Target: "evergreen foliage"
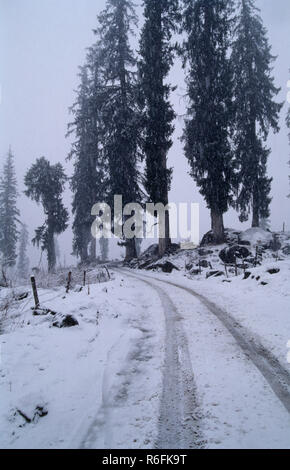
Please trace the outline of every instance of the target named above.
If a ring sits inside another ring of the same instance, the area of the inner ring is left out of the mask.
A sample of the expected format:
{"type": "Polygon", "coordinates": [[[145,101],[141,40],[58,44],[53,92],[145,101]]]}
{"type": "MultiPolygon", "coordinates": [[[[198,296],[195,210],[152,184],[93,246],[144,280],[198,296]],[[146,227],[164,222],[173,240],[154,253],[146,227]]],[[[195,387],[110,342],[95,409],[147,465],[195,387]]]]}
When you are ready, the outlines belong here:
{"type": "Polygon", "coordinates": [[[0,250],[2,261],[2,266],[7,267],[12,267],[16,264],[18,233],[17,225],[19,214],[17,207],[17,183],[14,164],[14,157],[10,148],[4,165],[2,174],[0,178],[0,250]]]}
{"type": "Polygon", "coordinates": [[[60,163],[53,165],[43,157],[35,162],[25,176],[26,196],[30,198],[38,204],[42,204],[46,219],[43,225],[36,229],[33,243],[41,247],[42,251],[47,251],[48,267],[49,271],[54,270],[56,263],[56,256],[54,238],[54,234],[60,234],[65,231],[68,225],[68,221],[69,217],[67,209],[63,205],[62,197],[65,184],[67,180],[64,170],[60,163]]]}

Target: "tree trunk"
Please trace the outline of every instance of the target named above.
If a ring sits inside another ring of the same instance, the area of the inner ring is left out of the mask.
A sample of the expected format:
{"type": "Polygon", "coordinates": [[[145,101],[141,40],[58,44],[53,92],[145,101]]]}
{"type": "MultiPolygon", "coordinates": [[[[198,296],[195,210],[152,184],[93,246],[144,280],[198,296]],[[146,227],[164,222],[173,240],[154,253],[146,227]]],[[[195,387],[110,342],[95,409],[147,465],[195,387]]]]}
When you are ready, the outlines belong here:
{"type": "Polygon", "coordinates": [[[56,263],[56,255],[54,238],[54,234],[52,230],[48,229],[48,242],[47,249],[48,267],[48,271],[51,272],[55,269],[56,263]]]}
{"type": "Polygon", "coordinates": [[[88,247],[90,239],[90,227],[87,227],[87,225],[83,225],[82,230],[83,234],[82,239],[83,241],[80,254],[81,262],[84,264],[88,263],[89,259],[88,251],[88,247]]]}
{"type": "Polygon", "coordinates": [[[96,263],[96,239],[93,237],[91,237],[90,250],[90,261],[94,263],[95,261],[96,263]]]}
{"type": "Polygon", "coordinates": [[[254,193],[253,200],[253,213],[252,224],[252,228],[256,228],[260,226],[259,206],[259,204],[257,198],[254,193]]]}
{"type": "MultiPolygon", "coordinates": [[[[159,255],[160,257],[164,256],[165,252],[169,248],[171,244],[170,233],[170,216],[168,211],[166,211],[165,214],[165,235],[163,232],[163,236],[159,237],[159,255]]],[[[167,157],[166,153],[163,153],[161,163],[164,174],[164,182],[166,179],[166,185],[162,190],[162,197],[163,201],[160,201],[164,204],[165,208],[168,204],[169,199],[168,194],[168,190],[167,171],[167,157]]],[[[162,229],[161,232],[162,234],[162,229]]]]}
{"type": "Polygon", "coordinates": [[[169,213],[167,210],[165,213],[165,237],[159,237],[159,256],[162,257],[170,246],[171,245],[170,232],[170,222],[169,213]]]}
{"type": "Polygon", "coordinates": [[[225,235],[224,230],[223,215],[220,211],[212,209],[211,212],[212,230],[215,244],[221,244],[225,242],[225,235]]]}
{"type": "Polygon", "coordinates": [[[128,240],[130,239],[127,239],[126,242],[126,252],[125,261],[130,261],[135,258],[137,258],[137,253],[135,239],[136,238],[128,240]]]}

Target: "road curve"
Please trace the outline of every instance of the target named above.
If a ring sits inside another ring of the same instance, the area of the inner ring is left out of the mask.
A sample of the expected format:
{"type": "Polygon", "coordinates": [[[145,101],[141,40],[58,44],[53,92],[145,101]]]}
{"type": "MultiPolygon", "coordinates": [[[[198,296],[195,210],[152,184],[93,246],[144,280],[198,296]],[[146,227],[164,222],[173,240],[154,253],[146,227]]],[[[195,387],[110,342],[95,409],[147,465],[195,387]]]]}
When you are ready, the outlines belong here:
{"type": "MultiPolygon", "coordinates": [[[[155,447],[158,449],[191,449],[202,448],[204,445],[200,424],[200,418],[199,409],[196,397],[196,387],[189,352],[187,338],[183,328],[181,318],[177,308],[168,295],[165,290],[158,286],[148,279],[143,279],[134,273],[126,271],[126,275],[145,283],[157,292],[162,303],[165,317],[166,332],[165,349],[165,356],[163,372],[163,378],[162,395],[160,403],[160,410],[158,436],[155,447]]],[[[121,273],[124,274],[124,270],[120,270],[121,273]]]]}
{"type": "MultiPolygon", "coordinates": [[[[195,290],[177,283],[142,274],[140,277],[139,273],[134,276],[140,279],[149,279],[177,288],[181,289],[193,296],[202,304],[217,318],[233,337],[244,353],[253,363],[263,376],[288,413],[290,413],[290,374],[288,370],[284,368],[275,356],[255,337],[253,333],[243,326],[233,317],[227,312],[218,307],[204,296],[195,291],[195,290]]],[[[128,273],[128,270],[121,270],[124,272],[128,273]]]]}

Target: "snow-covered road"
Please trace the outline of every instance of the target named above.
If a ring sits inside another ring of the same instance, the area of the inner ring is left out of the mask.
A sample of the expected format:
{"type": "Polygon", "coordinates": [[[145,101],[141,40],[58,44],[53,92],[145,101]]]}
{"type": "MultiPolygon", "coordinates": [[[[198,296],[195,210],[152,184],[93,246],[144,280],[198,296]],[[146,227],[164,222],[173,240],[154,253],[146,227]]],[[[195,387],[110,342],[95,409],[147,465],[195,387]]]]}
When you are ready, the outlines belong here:
{"type": "MultiPolygon", "coordinates": [[[[180,273],[170,274],[149,274],[133,270],[118,269],[109,283],[91,285],[89,290],[75,290],[66,295],[64,287],[39,291],[41,303],[56,311],[73,314],[78,318],[79,326],[61,330],[53,328],[49,318],[33,317],[30,308],[33,302],[32,296],[22,303],[14,305],[6,316],[4,334],[0,336],[1,350],[0,375],[0,448],[99,448],[103,449],[202,448],[290,448],[290,383],[289,370],[281,360],[282,346],[268,348],[274,337],[269,327],[265,328],[265,317],[271,321],[271,315],[255,315],[254,320],[237,309],[238,304],[228,289],[235,286],[214,281],[192,281],[180,273]],[[48,414],[34,420],[35,411],[43,406],[48,414]],[[31,422],[25,422],[23,415],[31,418],[31,422]]],[[[287,330],[287,316],[281,307],[280,316],[287,330]]],[[[272,303],[276,298],[274,291],[266,302],[272,303]]],[[[247,284],[241,284],[232,292],[239,292],[247,284]]]]}
{"type": "MultiPolygon", "coordinates": [[[[167,349],[184,348],[187,353],[179,363],[179,371],[184,370],[184,376],[190,377],[190,386],[179,395],[182,402],[177,405],[184,408],[186,414],[191,417],[188,422],[193,433],[192,444],[202,445],[202,435],[206,448],[234,447],[245,448],[290,447],[290,375],[288,370],[282,366],[272,353],[263,346],[251,331],[237,322],[235,318],[195,291],[186,282],[174,282],[170,279],[156,275],[137,274],[130,271],[129,275],[148,284],[160,294],[167,323],[167,349]]],[[[164,386],[168,391],[162,395],[160,421],[162,433],[165,440],[160,439],[163,445],[170,441],[170,447],[180,444],[182,440],[178,442],[175,435],[182,435],[183,426],[175,415],[177,407],[171,404],[182,388],[182,380],[176,370],[175,362],[173,358],[164,364],[164,386]],[[170,384],[165,383],[170,376],[170,384]]]]}
{"type": "Polygon", "coordinates": [[[126,273],[126,275],[143,282],[148,285],[157,292],[161,300],[165,322],[166,333],[165,338],[165,358],[163,368],[163,379],[162,394],[160,400],[160,408],[158,437],[155,447],[162,449],[172,449],[176,448],[185,449],[199,448],[203,446],[200,426],[200,422],[196,397],[196,388],[191,363],[187,339],[182,323],[182,319],[176,306],[164,289],[150,281],[138,276],[126,273]]]}

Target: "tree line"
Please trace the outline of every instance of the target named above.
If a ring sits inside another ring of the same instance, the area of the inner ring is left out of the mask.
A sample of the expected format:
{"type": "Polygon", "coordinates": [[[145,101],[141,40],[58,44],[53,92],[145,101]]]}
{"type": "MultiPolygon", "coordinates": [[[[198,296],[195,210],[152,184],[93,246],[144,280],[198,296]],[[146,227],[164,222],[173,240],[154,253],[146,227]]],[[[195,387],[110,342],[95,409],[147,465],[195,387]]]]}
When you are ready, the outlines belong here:
{"type": "MultiPolygon", "coordinates": [[[[253,0],[143,0],[144,26],[139,34],[134,3],[130,0],[107,0],[106,8],[98,17],[95,42],[88,50],[85,63],[80,69],[80,82],[75,103],[71,109],[73,119],[68,128],[68,136],[74,136],[69,159],[73,161],[74,169],[70,184],[73,195],[73,252],[85,263],[96,258],[96,245],[91,233],[92,222],[91,209],[96,202],[106,202],[113,208],[114,195],[122,195],[124,205],[133,202],[144,204],[149,202],[167,205],[173,171],[168,165],[168,152],[172,146],[176,114],[170,98],[176,84],[170,83],[169,76],[176,57],[181,58],[186,80],[186,113],[182,140],[191,175],[205,200],[211,215],[212,234],[214,243],[222,243],[225,239],[223,216],[232,207],[237,210],[241,221],[247,221],[252,214],[252,227],[259,227],[262,219],[268,219],[270,212],[272,179],[267,174],[267,163],[270,152],[266,142],[270,131],[279,132],[279,116],[282,104],[275,101],[280,90],[275,86],[272,70],[274,59],[264,25],[253,0]],[[131,46],[132,35],[140,35],[137,53],[131,46]]],[[[34,164],[25,177],[26,195],[43,206],[46,217],[45,224],[37,229],[34,242],[47,252],[49,269],[53,269],[55,262],[54,236],[64,231],[68,225],[68,212],[62,201],[62,194],[67,178],[61,164],[51,165],[44,157],[34,164]]],[[[169,213],[166,211],[165,236],[159,239],[159,254],[163,255],[171,244],[169,213]]],[[[124,239],[119,243],[125,247],[127,260],[137,256],[137,241],[124,239]]],[[[1,230],[0,247],[15,246],[17,231],[11,225],[11,239],[1,230]]],[[[12,248],[8,256],[16,258],[12,248]]],[[[290,111],[286,123],[290,127],[290,111]]],[[[108,250],[103,239],[103,250],[108,250]]],[[[4,216],[0,213],[0,223],[4,216]]],[[[3,208],[3,195],[0,202],[3,208]]]]}

